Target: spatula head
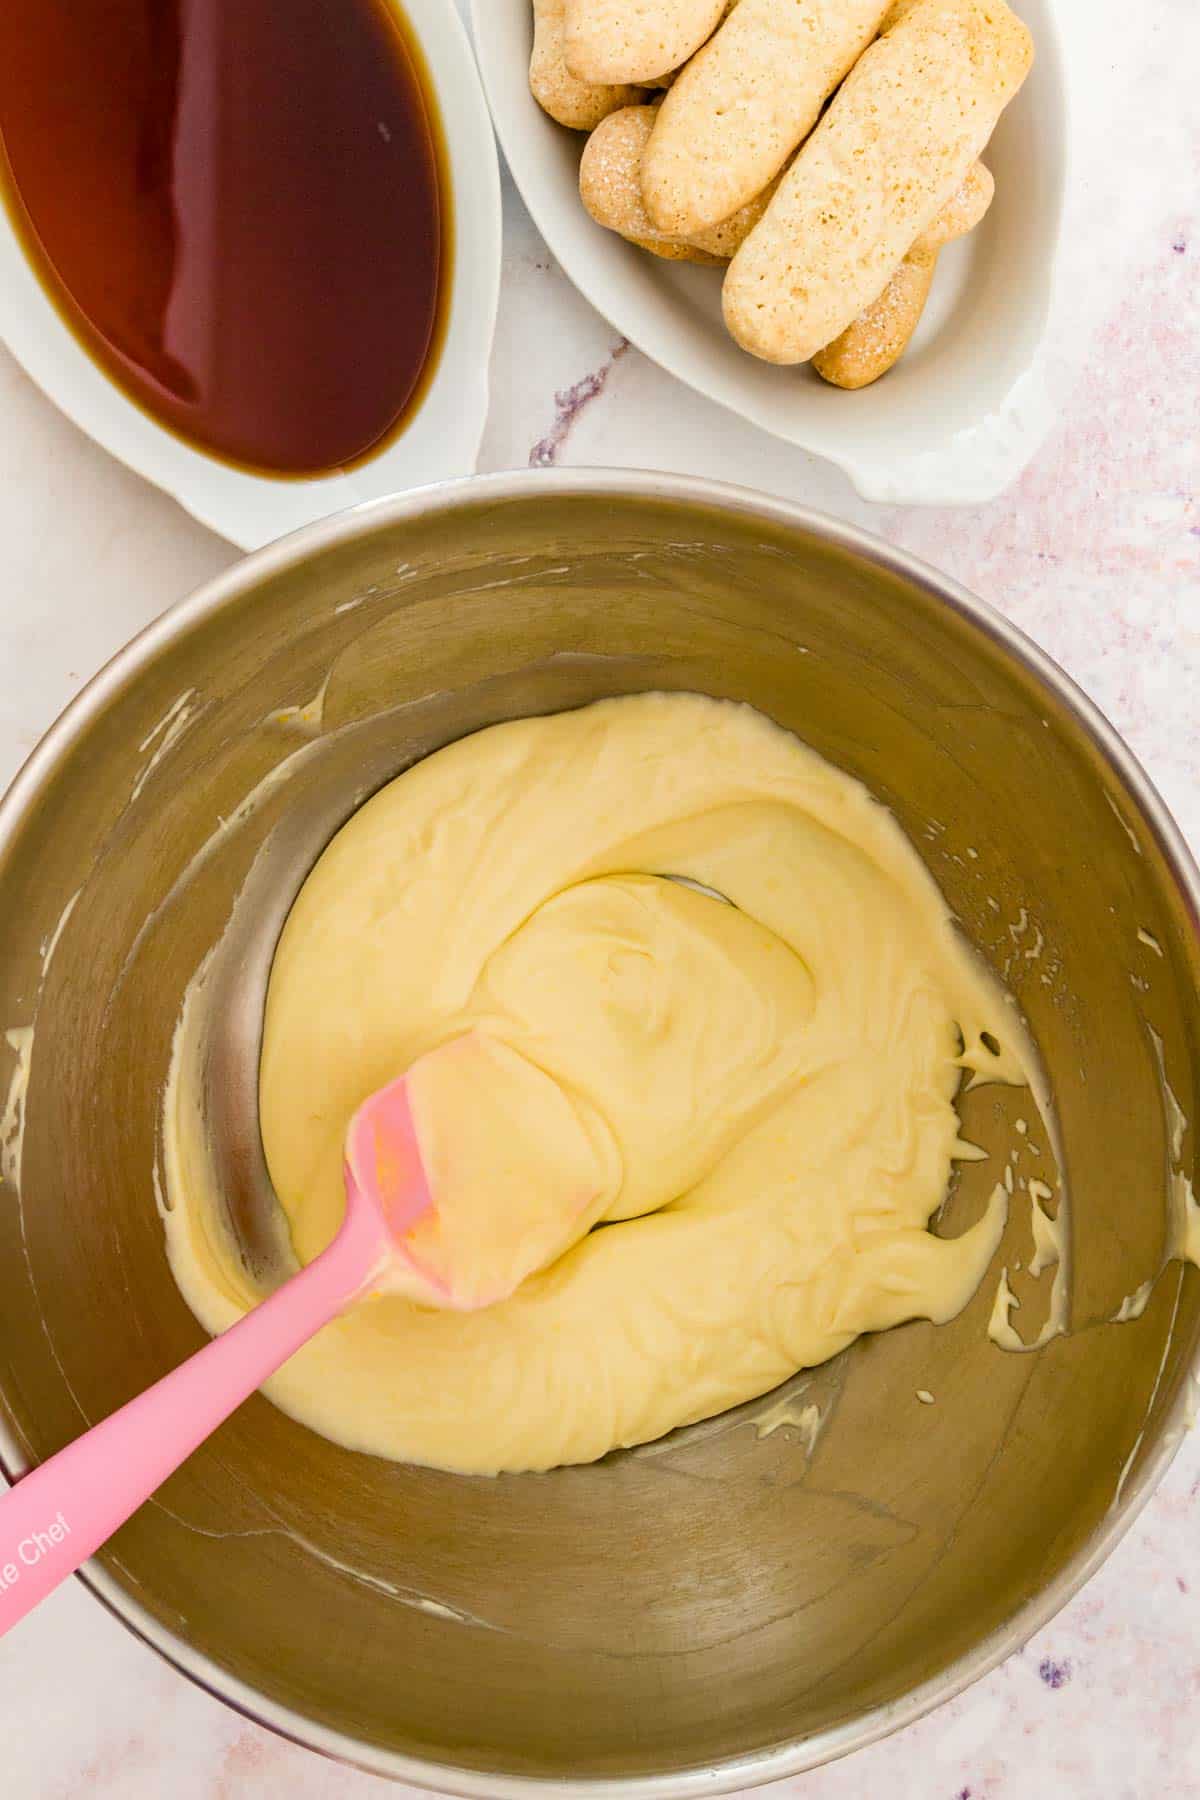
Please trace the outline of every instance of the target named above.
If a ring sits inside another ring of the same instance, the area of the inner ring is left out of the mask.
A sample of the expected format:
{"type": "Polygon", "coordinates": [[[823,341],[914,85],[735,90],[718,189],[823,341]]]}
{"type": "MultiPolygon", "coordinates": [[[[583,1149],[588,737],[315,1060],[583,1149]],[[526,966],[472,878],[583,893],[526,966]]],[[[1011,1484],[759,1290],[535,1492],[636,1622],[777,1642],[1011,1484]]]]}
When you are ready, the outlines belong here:
{"type": "Polygon", "coordinates": [[[426,1054],[403,1076],[369,1097],[354,1115],[346,1137],[345,1164],[348,1203],[373,1209],[390,1243],[393,1263],[378,1285],[432,1306],[471,1310],[508,1298],[525,1279],[567,1251],[599,1218],[620,1186],[620,1157],[606,1124],[527,1058],[482,1031],[471,1031],[426,1054]]]}

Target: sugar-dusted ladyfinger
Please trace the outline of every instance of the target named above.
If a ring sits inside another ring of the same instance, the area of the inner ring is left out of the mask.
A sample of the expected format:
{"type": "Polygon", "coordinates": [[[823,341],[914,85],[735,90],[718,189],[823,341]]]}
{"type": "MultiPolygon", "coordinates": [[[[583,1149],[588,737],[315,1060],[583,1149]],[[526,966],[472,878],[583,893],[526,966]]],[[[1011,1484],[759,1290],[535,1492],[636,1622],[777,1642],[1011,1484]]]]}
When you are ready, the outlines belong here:
{"type": "Polygon", "coordinates": [[[583,80],[600,83],[649,83],[679,68],[714,31],[725,10],[725,0],[565,0],[565,55],[570,70],[583,80]]]}
{"type": "Polygon", "coordinates": [[[995,192],[995,183],[990,171],[982,162],[976,162],[945,206],[941,210],[921,240],[928,247],[938,251],[951,241],[969,234],[982,220],[990,208],[995,192]]]}
{"type": "Polygon", "coordinates": [[[890,0],[743,0],[680,74],[661,109],[643,164],[643,187],[648,212],[658,229],[687,237],[728,217],[765,188],[816,124],[824,104],[877,33],[890,0]]]}
{"type": "Polygon", "coordinates": [[[930,291],[940,250],[951,239],[965,235],[977,225],[987,211],[995,191],[991,173],[980,163],[976,163],[959,189],[928,230],[909,251],[877,299],[851,325],[812,359],[812,366],[825,381],[844,389],[860,389],[880,378],[900,359],[918,326],[930,291]]]}
{"type": "Polygon", "coordinates": [[[636,86],[588,83],[577,78],[567,66],[564,53],[564,18],[565,0],[533,0],[534,34],[529,75],[531,91],[543,110],[559,123],[575,130],[590,131],[609,114],[636,101],[641,95],[636,86]]]}
{"type": "Polygon", "coordinates": [[[828,384],[853,391],[868,386],[892,368],[905,351],[919,323],[932,286],[938,254],[926,249],[923,238],[906,255],[875,302],[856,318],[833,342],[816,353],[811,362],[814,369],[828,384]]]}
{"type": "Polygon", "coordinates": [[[1029,70],[1034,52],[1028,31],[1002,0],[917,0],[898,22],[864,53],[791,165],[764,215],[735,256],[726,275],[722,296],[726,323],[738,344],[765,360],[786,365],[806,361],[831,342],[881,294],[895,268],[955,194],[1029,70]]]}
{"type": "Polygon", "coordinates": [[[609,115],[589,136],[580,164],[580,192],[585,208],[596,222],[664,258],[710,263],[727,262],[765,211],[772,189],[757,196],[730,219],[687,240],[659,232],[648,216],[643,201],[640,174],[644,149],[652,131],[658,105],[626,107],[609,115]]]}

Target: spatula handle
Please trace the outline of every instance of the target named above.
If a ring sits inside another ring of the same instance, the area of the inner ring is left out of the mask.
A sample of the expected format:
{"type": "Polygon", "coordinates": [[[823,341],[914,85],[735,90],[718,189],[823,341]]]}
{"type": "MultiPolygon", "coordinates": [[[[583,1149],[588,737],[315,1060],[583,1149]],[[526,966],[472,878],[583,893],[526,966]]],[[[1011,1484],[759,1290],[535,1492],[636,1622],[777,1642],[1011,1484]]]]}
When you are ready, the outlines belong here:
{"type": "Polygon", "coordinates": [[[379,1260],[379,1235],[351,1214],[330,1247],[258,1307],[168,1375],[25,1476],[0,1498],[0,1636],[9,1630],[115,1532],[199,1444],[302,1345],[364,1291],[379,1260]]]}

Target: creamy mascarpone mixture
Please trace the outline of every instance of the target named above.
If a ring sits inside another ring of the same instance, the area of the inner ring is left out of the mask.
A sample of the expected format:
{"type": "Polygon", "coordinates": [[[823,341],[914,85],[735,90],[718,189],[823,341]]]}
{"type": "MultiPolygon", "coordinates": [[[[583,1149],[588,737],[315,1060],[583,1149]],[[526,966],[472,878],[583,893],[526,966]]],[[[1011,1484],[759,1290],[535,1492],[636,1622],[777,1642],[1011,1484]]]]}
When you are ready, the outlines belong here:
{"type": "MultiPolygon", "coordinates": [[[[378,1296],[325,1329],[266,1386],[272,1399],[301,1422],[354,1449],[464,1472],[531,1470],[593,1459],[753,1398],[868,1333],[917,1317],[943,1322],[959,1312],[979,1284],[1004,1230],[1003,1188],[978,1224],[954,1242],[929,1232],[963,1145],[954,1101],[966,1071],[1019,1083],[1031,1064],[1012,1007],[954,928],[937,885],[891,815],[857,782],[750,709],[693,695],[648,694],[493,727],[436,753],[386,786],[336,835],[304,886],[283,932],[270,981],[260,1084],[262,1140],[298,1258],[307,1262],[328,1243],[342,1217],[342,1137],[357,1105],[425,1052],[474,1029],[548,1076],[580,1131],[581,1178],[594,1183],[596,1226],[500,1304],[466,1315],[378,1296]]],[[[198,1101],[177,1056],[165,1115],[171,1264],[190,1306],[212,1332],[225,1328],[259,1298],[213,1222],[220,1201],[203,1179],[198,1101]]]]}

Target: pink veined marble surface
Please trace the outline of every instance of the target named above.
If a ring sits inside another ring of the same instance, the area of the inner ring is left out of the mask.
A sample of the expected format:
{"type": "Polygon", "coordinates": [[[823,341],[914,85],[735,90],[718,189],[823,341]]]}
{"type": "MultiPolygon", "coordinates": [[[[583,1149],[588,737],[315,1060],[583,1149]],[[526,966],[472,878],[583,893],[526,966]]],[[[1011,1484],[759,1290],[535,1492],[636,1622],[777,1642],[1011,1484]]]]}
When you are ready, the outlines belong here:
{"type": "MultiPolygon", "coordinates": [[[[1146,765],[1197,851],[1200,836],[1200,0],[1059,0],[1073,78],[1075,171],[1050,349],[1059,423],[1023,478],[1000,501],[968,511],[880,509],[859,501],[837,472],[756,432],[676,385],[614,334],[557,272],[510,188],[506,192],[506,272],[482,467],[607,464],[677,469],[751,484],[856,520],[928,558],[995,603],[1052,653],[1102,706],[1146,765]]],[[[1058,1618],[1003,1667],[917,1726],[831,1768],[779,1785],[802,1800],[1193,1800],[1200,1795],[1200,1431],[1186,1442],[1164,1484],[1103,1570],[1058,1618]]],[[[59,417],[0,350],[0,779],[5,781],[80,684],[143,623],[231,560],[234,553],[97,450],[59,417]]],[[[71,1583],[0,1645],[3,1800],[366,1800],[407,1790],[327,1763],[252,1726],[182,1680],[71,1583]]]]}

